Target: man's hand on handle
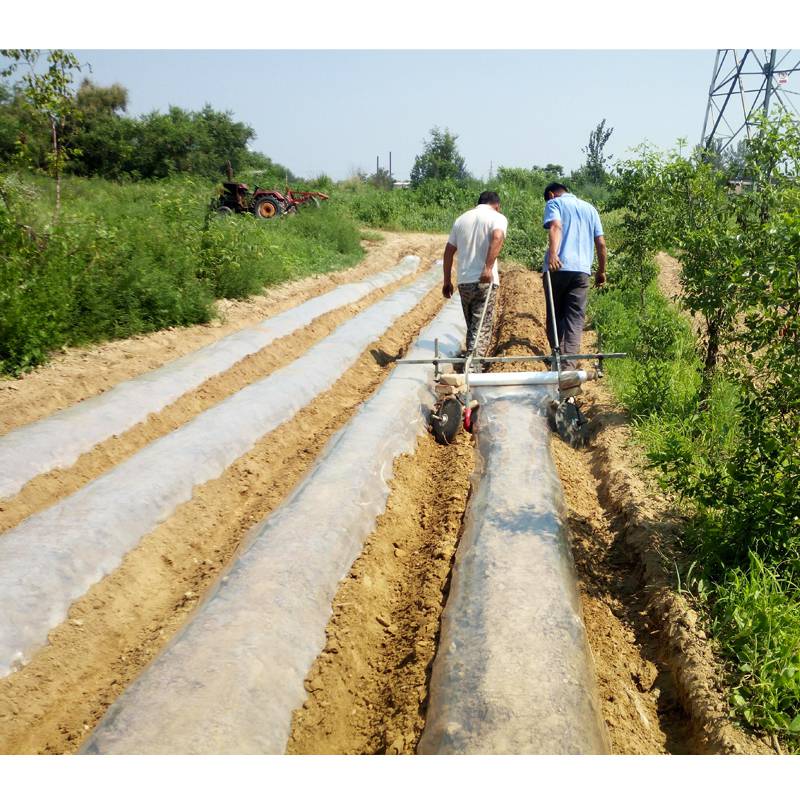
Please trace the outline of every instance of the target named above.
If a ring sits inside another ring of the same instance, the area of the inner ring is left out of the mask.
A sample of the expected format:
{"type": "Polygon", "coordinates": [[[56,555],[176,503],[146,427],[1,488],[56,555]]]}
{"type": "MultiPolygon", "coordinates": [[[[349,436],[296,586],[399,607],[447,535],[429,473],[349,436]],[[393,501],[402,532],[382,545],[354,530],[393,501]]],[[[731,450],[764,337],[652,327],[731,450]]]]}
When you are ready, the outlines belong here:
{"type": "Polygon", "coordinates": [[[557,271],[561,268],[562,264],[557,254],[550,250],[548,260],[548,269],[552,272],[557,271]]]}

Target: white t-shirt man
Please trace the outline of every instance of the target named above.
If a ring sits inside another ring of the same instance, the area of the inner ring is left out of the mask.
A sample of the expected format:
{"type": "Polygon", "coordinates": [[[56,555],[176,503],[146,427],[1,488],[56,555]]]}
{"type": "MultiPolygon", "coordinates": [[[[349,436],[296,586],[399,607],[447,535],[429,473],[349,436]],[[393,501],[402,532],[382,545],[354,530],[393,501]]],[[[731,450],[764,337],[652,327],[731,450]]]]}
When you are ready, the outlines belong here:
{"type": "MultiPolygon", "coordinates": [[[[458,217],[453,225],[447,242],[457,249],[457,284],[478,283],[484,268],[493,231],[501,230],[505,236],[508,224],[507,218],[488,204],[479,204],[458,217]]],[[[492,284],[499,286],[499,275],[496,259],[492,269],[492,284]]]]}

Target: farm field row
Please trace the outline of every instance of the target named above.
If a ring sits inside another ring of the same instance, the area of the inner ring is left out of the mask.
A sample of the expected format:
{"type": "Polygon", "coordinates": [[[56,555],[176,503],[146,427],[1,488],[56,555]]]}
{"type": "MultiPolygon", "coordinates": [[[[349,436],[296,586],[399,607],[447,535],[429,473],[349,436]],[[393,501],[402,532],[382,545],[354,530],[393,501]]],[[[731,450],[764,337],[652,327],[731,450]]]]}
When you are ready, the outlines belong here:
{"type": "MultiPolygon", "coordinates": [[[[391,375],[393,363],[443,307],[436,281],[412,308],[401,315],[326,389],[194,492],[129,551],[118,566],[84,592],[26,665],[0,681],[0,752],[77,752],[110,706],[170,642],[240,552],[251,527],[282,506],[345,424],[391,375]]],[[[306,677],[307,699],[295,710],[288,752],[415,753],[426,720],[430,674],[475,460],[470,438],[463,435],[451,448],[441,448],[423,434],[415,449],[395,461],[386,509],[337,590],[323,648],[306,677]]],[[[654,632],[661,623],[647,612],[640,557],[627,544],[620,520],[620,499],[606,490],[610,474],[625,468],[624,454],[608,446],[620,417],[600,385],[588,389],[597,444],[580,453],[555,440],[551,446],[564,490],[585,624],[596,671],[601,711],[614,753],[719,752],[719,742],[697,735],[671,661],[659,654],[654,632]]],[[[396,264],[400,256],[415,253],[422,258],[422,270],[343,309],[324,315],[299,332],[248,358],[130,430],[83,455],[75,465],[44,475],[3,504],[3,529],[7,531],[93,483],[146,448],[234,394],[300,358],[348,320],[421,277],[441,253],[443,236],[388,234],[362,265],[347,273],[282,288],[269,309],[263,299],[233,309],[226,327],[168,331],[130,344],[147,358],[126,358],[125,341],[68,354],[13,384],[15,419],[3,419],[4,433],[161,365],[235,329],[292,307],[328,288],[396,264]],[[59,377],[65,394],[29,410],[59,377]]],[[[513,265],[505,270],[493,342],[495,355],[541,354],[545,345],[539,276],[513,265]]]]}

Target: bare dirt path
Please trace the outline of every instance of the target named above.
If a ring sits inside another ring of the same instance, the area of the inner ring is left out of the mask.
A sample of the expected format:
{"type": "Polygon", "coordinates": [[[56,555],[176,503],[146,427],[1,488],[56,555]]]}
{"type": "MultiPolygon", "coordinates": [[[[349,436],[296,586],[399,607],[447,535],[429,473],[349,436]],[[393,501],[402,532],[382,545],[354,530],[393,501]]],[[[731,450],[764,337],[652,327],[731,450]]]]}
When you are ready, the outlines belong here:
{"type": "Polygon", "coordinates": [[[474,450],[468,437],[462,436],[451,447],[441,447],[428,435],[422,436],[416,453],[398,458],[387,508],[337,593],[327,631],[327,644],[306,678],[309,698],[295,714],[287,753],[365,754],[413,754],[423,729],[431,665],[436,650],[441,616],[468,495],[469,475],[474,465],[474,450]]]}
{"type": "Polygon", "coordinates": [[[681,297],[682,291],[680,280],[681,264],[677,259],[664,252],[658,252],[655,256],[655,260],[658,267],[657,283],[662,293],[665,297],[673,302],[677,303],[681,297]]]}
{"type": "Polygon", "coordinates": [[[358,279],[393,266],[405,255],[420,255],[424,261],[441,257],[445,238],[440,234],[383,232],[381,242],[362,241],[367,252],[363,261],[351,269],[304,278],[267,289],[263,294],[241,301],[219,300],[216,305],[219,318],[205,325],[166,329],[158,332],[81,348],[68,348],[53,357],[50,362],[17,379],[0,379],[0,435],[107,390],[122,381],[152,370],[238,330],[257,323],[341,284],[358,279]]]}

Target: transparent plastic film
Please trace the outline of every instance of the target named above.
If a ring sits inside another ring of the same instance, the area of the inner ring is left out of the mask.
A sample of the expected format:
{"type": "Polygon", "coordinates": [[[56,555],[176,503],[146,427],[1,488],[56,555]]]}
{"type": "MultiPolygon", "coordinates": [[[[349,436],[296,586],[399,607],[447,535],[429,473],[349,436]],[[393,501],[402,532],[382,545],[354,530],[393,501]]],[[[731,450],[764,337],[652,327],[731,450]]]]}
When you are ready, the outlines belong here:
{"type": "Polygon", "coordinates": [[[449,596],[443,616],[440,643],[433,666],[427,722],[417,751],[428,754],[592,754],[608,752],[607,734],[599,713],[591,655],[586,639],[573,564],[563,520],[561,487],[549,449],[550,433],[544,410],[556,387],[527,387],[476,388],[475,395],[480,404],[477,420],[478,459],[462,538],[457,553],[449,596]]]}
{"type": "MultiPolygon", "coordinates": [[[[283,753],[289,738],[292,712],[306,700],[305,676],[325,644],[325,630],[336,591],[386,506],[394,460],[402,453],[413,451],[424,426],[423,406],[431,404],[432,366],[400,365],[329,444],[312,469],[285,503],[252,531],[246,549],[180,633],[111,708],[84,747],[86,753],[283,753]]],[[[451,300],[421,335],[408,358],[432,358],[437,336],[443,356],[456,354],[463,341],[464,321],[458,300],[451,300]]]]}
{"type": "Polygon", "coordinates": [[[125,554],[191,496],[195,487],[215,478],[265,435],[293,417],[298,411],[331,386],[357,361],[363,351],[396,321],[417,306],[440,277],[436,267],[410,285],[375,304],[342,325],[294,362],[236,393],[178,429],[151,444],[72,495],[0,536],[0,672],[0,678],[26,662],[34,650],[46,642],[48,631],[66,618],[70,604],[118,566],[125,554]]]}
{"type": "Polygon", "coordinates": [[[374,291],[410,275],[419,268],[419,256],[407,256],[395,267],[359,282],[345,284],[264,321],[258,325],[229,335],[214,343],[173,361],[158,369],[119,384],[110,390],[0,437],[0,499],[12,497],[30,480],[53,469],[70,467],[83,454],[110,437],[124,432],[165,407],[213,376],[223,373],[245,357],[259,351],[274,341],[306,326],[319,316],[359,300],[374,291]]]}

